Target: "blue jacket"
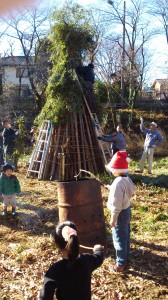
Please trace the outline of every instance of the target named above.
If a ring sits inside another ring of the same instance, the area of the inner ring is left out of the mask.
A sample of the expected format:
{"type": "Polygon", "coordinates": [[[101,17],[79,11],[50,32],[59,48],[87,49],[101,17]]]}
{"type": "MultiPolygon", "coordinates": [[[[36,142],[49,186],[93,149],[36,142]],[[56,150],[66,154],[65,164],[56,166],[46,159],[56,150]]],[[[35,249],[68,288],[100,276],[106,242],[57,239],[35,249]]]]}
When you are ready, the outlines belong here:
{"type": "Polygon", "coordinates": [[[126,142],[125,137],[121,132],[117,132],[114,136],[110,135],[106,136],[102,136],[101,140],[106,142],[110,142],[112,143],[111,148],[114,149],[114,148],[118,150],[125,150],[126,148],[126,142]]]}
{"type": "Polygon", "coordinates": [[[163,138],[159,133],[157,130],[152,130],[145,127],[141,124],[140,123],[140,128],[142,132],[146,133],[145,144],[144,142],[144,147],[153,148],[158,146],[162,143],[163,139],[163,138]]]}

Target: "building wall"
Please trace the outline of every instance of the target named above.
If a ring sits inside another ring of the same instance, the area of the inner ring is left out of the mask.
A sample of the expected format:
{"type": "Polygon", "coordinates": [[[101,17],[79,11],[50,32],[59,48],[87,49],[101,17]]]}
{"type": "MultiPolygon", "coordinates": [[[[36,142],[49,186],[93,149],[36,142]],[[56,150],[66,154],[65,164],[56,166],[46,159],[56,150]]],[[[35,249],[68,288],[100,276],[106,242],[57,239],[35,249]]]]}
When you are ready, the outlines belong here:
{"type": "Polygon", "coordinates": [[[160,92],[160,85],[157,81],[154,88],[156,92],[160,92]]]}
{"type": "MultiPolygon", "coordinates": [[[[3,83],[4,84],[11,84],[18,85],[20,84],[19,82],[19,78],[16,77],[16,67],[9,67],[5,66],[4,68],[3,83]]],[[[31,87],[30,83],[29,78],[22,78],[21,81],[22,86],[23,85],[28,85],[30,90],[31,88],[31,87]]]]}

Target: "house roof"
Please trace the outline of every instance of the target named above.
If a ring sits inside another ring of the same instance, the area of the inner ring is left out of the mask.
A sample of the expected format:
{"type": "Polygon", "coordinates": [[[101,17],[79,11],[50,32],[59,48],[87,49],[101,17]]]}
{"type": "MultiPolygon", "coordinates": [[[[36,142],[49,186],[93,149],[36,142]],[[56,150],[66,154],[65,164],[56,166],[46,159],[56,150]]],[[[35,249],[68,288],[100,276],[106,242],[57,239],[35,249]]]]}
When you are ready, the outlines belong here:
{"type": "MultiPolygon", "coordinates": [[[[7,57],[1,57],[0,61],[0,65],[5,66],[15,66],[26,65],[26,61],[25,56],[9,56],[7,57]]],[[[30,64],[32,62],[32,58],[30,57],[29,56],[29,60],[30,64]]]]}
{"type": "Polygon", "coordinates": [[[156,84],[157,83],[161,84],[159,85],[161,86],[162,85],[166,85],[164,84],[168,85],[168,79],[156,79],[152,85],[153,88],[156,84]]]}

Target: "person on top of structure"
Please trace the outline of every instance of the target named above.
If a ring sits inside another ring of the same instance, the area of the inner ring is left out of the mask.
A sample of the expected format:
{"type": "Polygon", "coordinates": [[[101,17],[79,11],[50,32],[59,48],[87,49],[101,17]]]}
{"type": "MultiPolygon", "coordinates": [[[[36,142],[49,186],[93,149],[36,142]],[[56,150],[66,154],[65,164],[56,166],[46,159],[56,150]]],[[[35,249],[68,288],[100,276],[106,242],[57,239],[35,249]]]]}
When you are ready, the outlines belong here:
{"type": "Polygon", "coordinates": [[[93,90],[93,86],[95,79],[94,69],[94,65],[91,63],[89,63],[88,66],[84,66],[78,65],[76,69],[76,73],[84,80],[85,84],[83,85],[84,95],[86,98],[87,103],[91,112],[94,113],[96,113],[96,105],[93,90]]]}

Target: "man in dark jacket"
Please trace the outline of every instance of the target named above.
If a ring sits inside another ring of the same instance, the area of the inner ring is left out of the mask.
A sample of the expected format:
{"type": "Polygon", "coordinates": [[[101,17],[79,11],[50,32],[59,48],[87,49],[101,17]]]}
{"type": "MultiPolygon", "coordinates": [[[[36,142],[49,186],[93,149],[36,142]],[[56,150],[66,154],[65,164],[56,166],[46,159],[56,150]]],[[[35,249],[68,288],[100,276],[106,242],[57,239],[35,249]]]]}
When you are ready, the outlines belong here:
{"type": "MultiPolygon", "coordinates": [[[[19,132],[11,128],[11,123],[10,125],[9,121],[6,120],[2,122],[2,124],[4,128],[2,133],[3,141],[3,147],[5,162],[11,163],[13,164],[14,162],[13,153],[15,149],[15,139],[19,132]]],[[[16,162],[15,163],[16,165],[16,162]]]]}
{"type": "Polygon", "coordinates": [[[95,78],[94,71],[94,65],[90,63],[88,66],[79,66],[76,68],[76,72],[79,76],[83,78],[84,82],[83,88],[85,97],[86,97],[87,103],[91,112],[94,113],[96,112],[96,107],[94,95],[93,90],[93,86],[95,78]]]}

